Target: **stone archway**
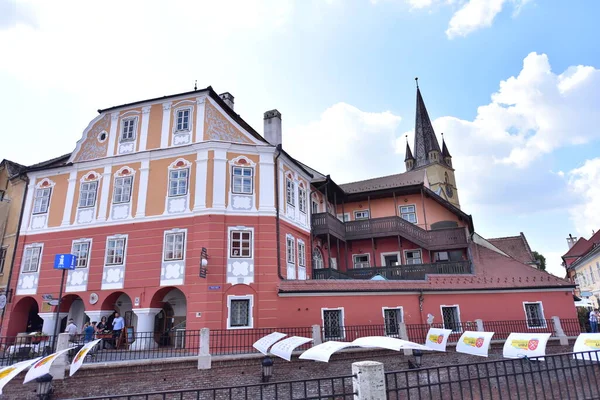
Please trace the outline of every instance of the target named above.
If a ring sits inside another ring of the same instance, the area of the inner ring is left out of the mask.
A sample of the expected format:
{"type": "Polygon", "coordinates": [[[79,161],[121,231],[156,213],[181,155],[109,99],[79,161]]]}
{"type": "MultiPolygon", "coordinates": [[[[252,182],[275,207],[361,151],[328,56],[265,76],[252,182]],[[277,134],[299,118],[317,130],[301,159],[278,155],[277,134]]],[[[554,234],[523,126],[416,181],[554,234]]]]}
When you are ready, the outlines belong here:
{"type": "Polygon", "coordinates": [[[160,346],[168,346],[177,345],[177,331],[186,329],[187,315],[187,300],[185,295],[180,289],[173,287],[165,287],[156,292],[152,298],[151,303],[152,309],[157,310],[153,324],[155,339],[160,346]]]}
{"type": "Polygon", "coordinates": [[[73,319],[78,331],[81,332],[84,324],[90,320],[85,311],[85,305],[83,299],[79,296],[74,294],[70,294],[63,297],[61,302],[60,313],[61,317],[59,331],[58,333],[62,333],[66,328],[67,323],[69,319],[73,319]]]}
{"type": "Polygon", "coordinates": [[[13,307],[10,313],[10,320],[6,332],[7,336],[15,336],[20,333],[26,333],[42,331],[44,320],[39,315],[39,306],[36,300],[32,297],[24,297],[17,302],[13,307]]]}
{"type": "Polygon", "coordinates": [[[101,312],[103,316],[108,314],[108,320],[107,320],[109,329],[112,329],[112,323],[114,319],[114,313],[117,312],[125,319],[125,326],[135,326],[137,322],[137,318],[133,311],[133,304],[131,299],[127,293],[120,291],[112,293],[104,299],[101,305],[101,312]]]}

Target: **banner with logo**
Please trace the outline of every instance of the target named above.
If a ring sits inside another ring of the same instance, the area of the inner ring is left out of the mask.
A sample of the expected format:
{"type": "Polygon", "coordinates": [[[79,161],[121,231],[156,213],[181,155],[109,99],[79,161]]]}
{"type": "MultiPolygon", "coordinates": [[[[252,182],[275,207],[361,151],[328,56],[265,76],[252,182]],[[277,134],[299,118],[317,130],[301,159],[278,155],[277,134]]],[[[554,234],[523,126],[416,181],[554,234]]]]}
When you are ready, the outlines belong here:
{"type": "Polygon", "coordinates": [[[64,353],[70,350],[75,347],[73,347],[66,349],[62,350],[47,356],[34,363],[26,375],[23,383],[27,383],[31,381],[48,373],[52,364],[56,359],[58,357],[64,353]]]}
{"type": "Polygon", "coordinates": [[[541,357],[545,355],[545,350],[547,342],[551,335],[550,333],[511,333],[504,344],[503,351],[503,356],[506,358],[541,357]]]}
{"type": "Polygon", "coordinates": [[[430,328],[428,332],[426,337],[425,346],[431,350],[440,351],[444,352],[446,349],[447,342],[452,330],[450,329],[430,328]]]}
{"type": "Polygon", "coordinates": [[[270,353],[291,362],[291,354],[295,348],[304,344],[312,341],[312,338],[308,338],[293,336],[276,343],[271,349],[270,353]]]}
{"type": "Polygon", "coordinates": [[[0,395],[2,394],[2,390],[5,385],[16,376],[21,372],[40,359],[40,357],[30,360],[23,361],[0,369],[0,395]]]}
{"type": "Polygon", "coordinates": [[[355,344],[348,342],[329,341],[324,343],[314,346],[307,350],[302,353],[299,357],[299,359],[311,360],[323,362],[328,362],[332,354],[342,349],[351,346],[355,344]]]}
{"type": "Polygon", "coordinates": [[[269,347],[270,347],[275,343],[287,335],[279,332],[274,332],[270,334],[263,337],[254,343],[253,346],[255,348],[263,354],[267,355],[269,347]]]}
{"type": "Polygon", "coordinates": [[[373,336],[369,337],[364,337],[356,339],[352,342],[352,346],[357,346],[365,348],[383,348],[391,350],[399,351],[403,349],[411,349],[430,350],[429,348],[423,345],[408,341],[396,338],[381,336],[373,336]]]}
{"type": "Polygon", "coordinates": [[[95,346],[102,340],[98,339],[84,345],[77,353],[72,362],[70,368],[70,376],[73,376],[82,365],[86,356],[92,349],[95,346]]]}
{"type": "Polygon", "coordinates": [[[577,353],[582,352],[589,352],[591,353],[575,354],[574,357],[576,359],[600,362],[600,333],[581,333],[578,337],[574,345],[573,352],[577,353]]]}
{"type": "Polygon", "coordinates": [[[456,351],[462,353],[470,354],[478,356],[487,357],[492,337],[494,332],[465,331],[461,336],[456,346],[456,351]]]}

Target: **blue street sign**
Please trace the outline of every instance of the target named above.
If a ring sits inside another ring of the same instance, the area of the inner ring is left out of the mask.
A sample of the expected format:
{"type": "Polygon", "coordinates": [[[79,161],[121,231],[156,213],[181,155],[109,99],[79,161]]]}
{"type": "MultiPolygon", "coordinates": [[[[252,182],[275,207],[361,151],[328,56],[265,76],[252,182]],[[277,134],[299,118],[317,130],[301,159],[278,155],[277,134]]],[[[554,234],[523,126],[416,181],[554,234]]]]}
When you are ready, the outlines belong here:
{"type": "Polygon", "coordinates": [[[54,269],[70,270],[74,270],[76,268],[77,260],[77,256],[70,254],[56,254],[54,264],[54,269]]]}

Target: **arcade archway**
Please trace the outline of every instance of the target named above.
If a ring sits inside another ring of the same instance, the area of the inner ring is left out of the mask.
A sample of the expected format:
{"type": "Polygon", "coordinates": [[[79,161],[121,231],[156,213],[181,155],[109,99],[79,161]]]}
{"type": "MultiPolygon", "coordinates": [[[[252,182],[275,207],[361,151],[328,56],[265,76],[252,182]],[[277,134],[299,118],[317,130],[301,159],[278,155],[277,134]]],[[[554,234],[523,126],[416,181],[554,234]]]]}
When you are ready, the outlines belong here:
{"type": "Polygon", "coordinates": [[[7,329],[6,336],[15,336],[19,333],[23,333],[38,332],[42,331],[43,323],[43,319],[39,315],[39,306],[36,300],[31,297],[24,297],[17,302],[12,309],[10,315],[10,320],[7,329]]]}
{"type": "Polygon", "coordinates": [[[167,287],[156,292],[153,296],[151,304],[153,308],[161,309],[154,318],[154,328],[155,338],[158,344],[163,346],[167,346],[175,344],[176,340],[177,331],[186,329],[187,309],[187,300],[185,295],[181,290],[171,287],[167,287]]]}

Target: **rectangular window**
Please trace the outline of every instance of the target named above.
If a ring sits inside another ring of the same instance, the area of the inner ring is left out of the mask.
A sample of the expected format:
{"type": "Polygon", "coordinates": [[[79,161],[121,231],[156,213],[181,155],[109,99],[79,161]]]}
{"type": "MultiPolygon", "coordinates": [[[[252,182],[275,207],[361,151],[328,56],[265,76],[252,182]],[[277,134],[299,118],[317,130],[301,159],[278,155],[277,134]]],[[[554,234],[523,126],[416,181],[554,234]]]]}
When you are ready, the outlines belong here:
{"type": "Polygon", "coordinates": [[[405,251],[406,264],[422,264],[422,261],[421,250],[414,250],[410,251],[405,251]]]}
{"type": "Polygon", "coordinates": [[[417,223],[416,212],[416,207],[413,205],[409,205],[407,206],[400,206],[400,214],[403,219],[415,224],[417,223]]]}
{"type": "Polygon", "coordinates": [[[115,179],[115,185],[113,197],[113,204],[125,203],[129,203],[131,196],[131,190],[133,178],[132,176],[127,176],[125,177],[119,177],[115,179]]]}
{"type": "Polygon", "coordinates": [[[292,205],[290,206],[295,206],[295,186],[292,180],[286,178],[286,198],[287,204],[292,205]]]}
{"type": "Polygon", "coordinates": [[[400,334],[399,325],[402,321],[402,308],[388,308],[384,309],[384,313],[385,333],[387,335],[396,336],[400,334]]]}
{"type": "Polygon", "coordinates": [[[79,204],[79,208],[83,208],[94,207],[96,199],[97,191],[97,187],[98,181],[94,181],[92,182],[85,182],[81,183],[80,190],[79,204]]]}
{"type": "Polygon", "coordinates": [[[317,202],[313,200],[311,205],[312,209],[311,211],[313,215],[319,213],[319,206],[318,202],[317,202]]]}
{"type": "Polygon", "coordinates": [[[177,233],[172,233],[166,234],[165,238],[164,253],[163,257],[164,261],[184,260],[184,255],[185,232],[179,232],[177,233]]]}
{"type": "Polygon", "coordinates": [[[353,255],[353,260],[354,268],[369,268],[370,266],[370,261],[369,254],[363,254],[359,255],[353,255]]]}
{"type": "Polygon", "coordinates": [[[176,131],[189,131],[190,127],[190,117],[191,111],[188,107],[188,109],[182,109],[177,111],[176,131]]]}
{"type": "Polygon", "coordinates": [[[442,306],[441,309],[442,313],[442,317],[444,329],[450,329],[454,332],[462,332],[459,313],[459,306],[442,306]]]}
{"type": "Polygon", "coordinates": [[[343,214],[338,214],[337,216],[340,221],[345,222],[349,222],[350,220],[350,215],[349,213],[345,213],[343,214]]]}
{"type": "Polygon", "coordinates": [[[187,195],[188,189],[188,175],[189,169],[183,168],[184,169],[171,170],[169,176],[169,197],[171,197],[187,195]]]}
{"type": "Polygon", "coordinates": [[[230,300],[230,327],[250,327],[250,300],[246,299],[239,299],[235,300],[230,300]]]}
{"type": "Polygon", "coordinates": [[[343,338],[343,310],[339,309],[334,310],[323,310],[324,340],[339,339],[343,338]]]}
{"type": "Polygon", "coordinates": [[[123,119],[122,123],[121,142],[128,141],[133,141],[135,138],[135,127],[137,119],[138,118],[126,118],[128,119],[123,119]]]}
{"type": "Polygon", "coordinates": [[[233,258],[251,258],[252,236],[252,231],[231,231],[231,242],[230,244],[231,252],[230,256],[233,258]]]}
{"type": "Polygon", "coordinates": [[[7,254],[7,247],[4,247],[0,248],[0,274],[3,274],[4,272],[5,263],[7,254]]]}
{"type": "Polygon", "coordinates": [[[41,251],[42,247],[35,246],[33,247],[29,247],[25,249],[23,265],[23,273],[37,272],[39,267],[41,251]]]}
{"type": "Polygon", "coordinates": [[[527,324],[528,328],[546,328],[546,322],[543,314],[542,303],[540,302],[532,302],[530,303],[524,303],[525,312],[526,316],[527,324]]]}
{"type": "Polygon", "coordinates": [[[590,266],[589,269],[591,281],[593,283],[595,283],[595,278],[594,273],[592,269],[592,266],[590,266]]]}
{"type": "Polygon", "coordinates": [[[445,262],[449,261],[449,253],[444,251],[442,252],[435,252],[434,255],[434,261],[437,262],[445,262]]]}
{"type": "Polygon", "coordinates": [[[287,263],[291,264],[295,264],[294,238],[287,235],[286,240],[286,245],[287,263]]]}
{"type": "Polygon", "coordinates": [[[233,174],[232,185],[232,193],[241,194],[253,194],[253,169],[246,167],[233,167],[232,176],[233,174]]]}
{"type": "Polygon", "coordinates": [[[124,263],[125,245],[125,238],[116,238],[112,239],[109,239],[107,243],[106,256],[105,265],[121,265],[124,263]]]}
{"type": "Polygon", "coordinates": [[[299,266],[303,267],[306,266],[306,253],[305,246],[304,242],[300,241],[298,241],[298,262],[299,266]]]}
{"type": "Polygon", "coordinates": [[[298,200],[299,208],[300,212],[306,213],[306,191],[304,188],[300,187],[299,186],[298,193],[298,200]]]}
{"type": "Polygon", "coordinates": [[[359,211],[354,211],[354,219],[357,220],[362,220],[369,219],[369,210],[361,210],[359,211]]]}
{"type": "Polygon", "coordinates": [[[51,195],[51,188],[39,188],[41,189],[36,189],[34,199],[34,205],[33,214],[42,214],[48,211],[50,195],[51,195]]]}
{"type": "Polygon", "coordinates": [[[77,257],[77,263],[76,268],[87,268],[89,259],[90,241],[84,241],[82,242],[74,242],[72,246],[72,254],[77,257]]]}

